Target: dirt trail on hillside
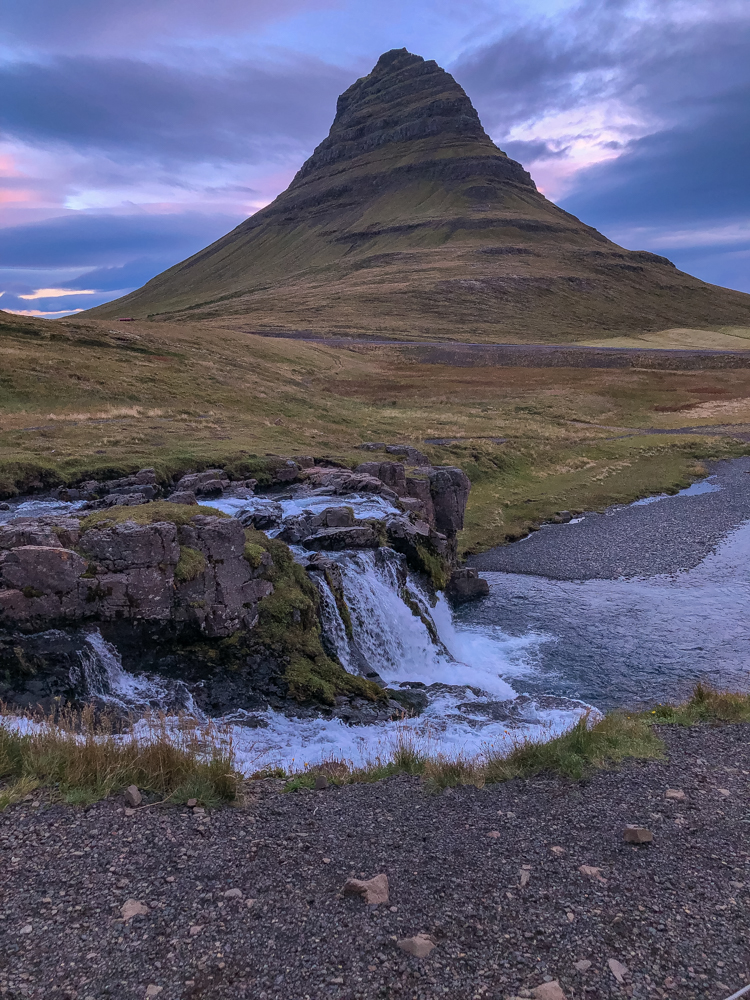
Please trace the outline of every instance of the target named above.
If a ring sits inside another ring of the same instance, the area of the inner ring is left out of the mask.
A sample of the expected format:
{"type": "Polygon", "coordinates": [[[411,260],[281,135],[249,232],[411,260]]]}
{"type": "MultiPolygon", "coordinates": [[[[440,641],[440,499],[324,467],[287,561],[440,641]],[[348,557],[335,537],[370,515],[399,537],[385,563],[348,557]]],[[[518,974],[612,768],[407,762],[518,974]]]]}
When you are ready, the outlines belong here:
{"type": "Polygon", "coordinates": [[[4,878],[1,892],[0,995],[16,998],[134,999],[367,1000],[371,998],[496,1000],[527,993],[548,979],[559,980],[566,998],[679,997],[683,1000],[721,1000],[750,981],[747,915],[750,893],[747,838],[750,725],[665,729],[669,761],[632,763],[579,784],[546,777],[429,796],[417,778],[282,795],[277,782],[254,783],[248,806],[196,815],[186,808],[148,807],[126,816],[122,801],[105,801],[85,810],[44,803],[42,796],[7,810],[0,818],[4,878]],[[375,908],[339,892],[349,876],[369,878],[383,872],[390,882],[390,901],[375,908]],[[436,947],[422,960],[403,953],[395,942],[421,933],[431,935],[436,947]],[[654,844],[637,846],[622,842],[625,824],[640,824],[653,830],[654,844]],[[145,912],[123,921],[122,908],[131,899],[145,912]],[[628,968],[618,983],[609,960],[628,968]],[[667,788],[684,792],[684,798],[666,797],[667,788]]]}

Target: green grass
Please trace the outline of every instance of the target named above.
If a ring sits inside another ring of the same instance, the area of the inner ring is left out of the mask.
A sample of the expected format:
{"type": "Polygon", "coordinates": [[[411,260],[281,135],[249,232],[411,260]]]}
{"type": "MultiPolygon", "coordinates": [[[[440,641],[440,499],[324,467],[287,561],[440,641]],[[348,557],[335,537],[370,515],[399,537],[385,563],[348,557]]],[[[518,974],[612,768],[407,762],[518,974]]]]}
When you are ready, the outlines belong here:
{"type": "Polygon", "coordinates": [[[180,546],[180,553],[178,562],[175,568],[174,577],[178,583],[182,583],[194,580],[205,570],[207,564],[205,557],[200,551],[188,546],[180,546]]]}
{"type": "Polygon", "coordinates": [[[234,768],[231,746],[220,741],[218,731],[203,727],[199,733],[195,721],[184,720],[178,731],[168,727],[163,718],[150,718],[147,736],[117,735],[110,724],[90,707],[79,713],[70,712],[40,720],[31,733],[21,735],[0,723],[0,810],[42,787],[49,788],[66,803],[81,805],[112,795],[133,784],[144,792],[175,803],[195,797],[205,804],[214,806],[236,800],[243,779],[234,768]]]}
{"type": "Polygon", "coordinates": [[[746,722],[750,722],[750,695],[712,689],[698,682],[691,697],[687,702],[677,705],[660,705],[646,714],[653,722],[668,724],[691,725],[698,723],[712,723],[716,724],[746,722]]]}
{"type": "MultiPolygon", "coordinates": [[[[461,465],[472,480],[462,551],[476,551],[520,536],[560,509],[595,509],[685,485],[701,474],[701,462],[749,452],[749,445],[731,436],[732,426],[750,426],[750,369],[705,372],[467,367],[424,363],[399,348],[357,346],[347,349],[249,336],[240,331],[191,323],[131,323],[125,331],[100,322],[34,320],[0,315],[0,498],[95,478],[117,478],[152,465],[162,485],[186,470],[221,466],[236,478],[253,477],[266,486],[285,456],[331,457],[352,466],[369,457],[356,447],[364,441],[408,442],[419,446],[434,463],[461,465]],[[717,436],[638,436],[643,428],[666,429],[695,425],[729,426],[717,436]],[[459,438],[446,446],[425,444],[426,438],[459,438]],[[133,342],[147,353],[133,353],[133,342]]],[[[121,516],[135,519],[134,508],[126,508],[121,516]]]]}
{"type": "Polygon", "coordinates": [[[147,525],[160,522],[171,522],[178,526],[190,524],[197,515],[206,515],[224,518],[231,516],[224,512],[208,506],[200,506],[172,503],[168,501],[153,501],[146,504],[131,506],[115,506],[89,514],[81,522],[81,531],[97,528],[104,529],[130,522],[140,525],[147,525]]]}

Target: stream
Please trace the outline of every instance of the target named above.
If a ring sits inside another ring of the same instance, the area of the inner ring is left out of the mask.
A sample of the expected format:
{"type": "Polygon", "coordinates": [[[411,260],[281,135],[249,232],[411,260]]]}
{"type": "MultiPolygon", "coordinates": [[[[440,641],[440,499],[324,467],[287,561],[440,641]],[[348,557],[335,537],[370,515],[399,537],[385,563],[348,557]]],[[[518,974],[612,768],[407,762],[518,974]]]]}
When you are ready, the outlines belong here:
{"type": "MultiPolygon", "coordinates": [[[[239,766],[247,772],[278,765],[290,771],[328,759],[344,759],[356,765],[388,758],[396,742],[406,740],[428,752],[455,755],[508,750],[526,738],[548,738],[565,730],[585,712],[637,706],[686,696],[697,680],[746,691],[750,684],[750,458],[715,464],[708,478],[673,496],[655,497],[577,518],[568,525],[547,525],[527,539],[474,558],[491,587],[489,597],[453,610],[443,596],[431,597],[405,565],[404,557],[389,549],[326,553],[338,565],[352,622],[349,636],[322,574],[314,574],[322,597],[322,620],[327,645],[350,672],[376,672],[389,687],[414,692],[426,707],[418,717],[369,725],[347,725],[337,718],[293,717],[274,711],[233,713],[217,721],[222,739],[230,740],[239,766]]],[[[195,712],[190,693],[182,683],[123,671],[116,650],[92,631],[81,667],[92,694],[138,713],[150,707],[195,712]]],[[[206,503],[239,518],[251,508],[267,510],[276,519],[268,534],[276,535],[284,521],[302,512],[340,505],[341,497],[215,499],[206,503]]],[[[79,505],[32,499],[0,514],[0,520],[73,510],[79,505]]],[[[357,518],[382,516],[390,506],[382,497],[346,496],[357,518]]],[[[296,557],[303,563],[310,554],[292,545],[296,557]]]]}

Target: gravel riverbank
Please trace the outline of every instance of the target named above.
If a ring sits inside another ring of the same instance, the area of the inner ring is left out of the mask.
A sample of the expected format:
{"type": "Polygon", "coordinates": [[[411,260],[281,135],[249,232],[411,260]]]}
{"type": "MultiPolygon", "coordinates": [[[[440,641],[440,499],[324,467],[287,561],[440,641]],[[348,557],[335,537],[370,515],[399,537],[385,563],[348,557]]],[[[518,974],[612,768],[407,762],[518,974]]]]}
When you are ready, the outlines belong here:
{"type": "Polygon", "coordinates": [[[612,508],[601,514],[587,512],[577,524],[549,525],[520,542],[498,547],[468,559],[468,563],[481,571],[498,571],[528,574],[563,580],[609,579],[677,573],[697,566],[728,533],[750,518],[750,456],[740,459],[710,463],[708,486],[719,487],[713,491],[667,497],[650,502],[612,508]]]}
{"type": "Polygon", "coordinates": [[[664,729],[669,758],[663,762],[632,762],[579,784],[548,777],[428,796],[416,778],[283,795],[276,781],[253,784],[246,806],[196,814],[186,808],[148,806],[128,815],[120,798],[82,809],[49,804],[41,793],[0,815],[4,876],[0,890],[0,995],[15,998],[115,998],[297,1000],[368,1000],[372,998],[502,1000],[558,979],[566,998],[672,997],[720,1000],[750,981],[747,909],[750,899],[747,838],[750,725],[664,729]],[[348,876],[388,875],[391,900],[377,907],[339,893],[348,876]],[[436,946],[425,959],[406,955],[395,942],[422,932],[432,936],[436,946]],[[625,824],[647,825],[654,833],[654,844],[637,846],[622,842],[625,824]],[[125,921],[122,906],[134,899],[142,912],[125,921]],[[608,960],[628,968],[618,983],[608,960]],[[666,798],[667,788],[684,791],[684,798],[666,798]]]}

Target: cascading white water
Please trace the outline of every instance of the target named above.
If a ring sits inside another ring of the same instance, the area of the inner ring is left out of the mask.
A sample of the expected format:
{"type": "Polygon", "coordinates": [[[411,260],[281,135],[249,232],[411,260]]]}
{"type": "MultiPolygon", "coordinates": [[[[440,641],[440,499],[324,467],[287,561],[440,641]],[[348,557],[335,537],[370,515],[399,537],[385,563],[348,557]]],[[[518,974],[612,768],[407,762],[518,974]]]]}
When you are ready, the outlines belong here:
{"type": "Polygon", "coordinates": [[[187,686],[181,681],[141,674],[132,674],[124,670],[118,650],[103,638],[97,629],[85,637],[86,648],[78,652],[80,665],[71,669],[71,681],[84,695],[121,709],[140,711],[151,710],[185,711],[198,718],[202,717],[187,686]]]}
{"type": "MultiPolygon", "coordinates": [[[[238,711],[217,722],[231,743],[238,765],[251,772],[260,767],[280,765],[290,771],[332,756],[360,763],[390,754],[394,738],[406,737],[432,753],[478,753],[490,746],[510,748],[518,738],[559,733],[577,719],[585,707],[571,704],[540,710],[526,699],[521,721],[485,709],[518,698],[505,678],[525,674],[523,650],[537,638],[511,639],[498,630],[456,629],[448,603],[441,594],[433,598],[407,569],[405,556],[386,548],[325,553],[341,574],[342,593],[351,618],[350,635],[324,572],[312,573],[321,595],[321,619],[327,645],[349,673],[377,673],[389,687],[413,686],[423,690],[428,704],[420,716],[399,721],[349,725],[338,718],[292,718],[270,709],[254,713],[238,711]],[[240,724],[253,715],[253,728],[240,724]]],[[[202,719],[187,686],[180,681],[124,671],[116,649],[95,631],[88,634],[72,680],[82,694],[135,714],[156,709],[172,714],[182,710],[202,719]]],[[[256,508],[282,509],[282,521],[308,510],[315,512],[343,504],[340,497],[319,496],[277,501],[257,496],[252,503],[256,508]]],[[[380,496],[345,497],[357,520],[397,512],[380,496]]],[[[230,498],[209,503],[238,517],[248,501],[230,498]]],[[[303,547],[291,546],[296,559],[306,564],[310,555],[303,547]]],[[[279,532],[279,518],[267,533],[272,536],[279,532]]]]}

